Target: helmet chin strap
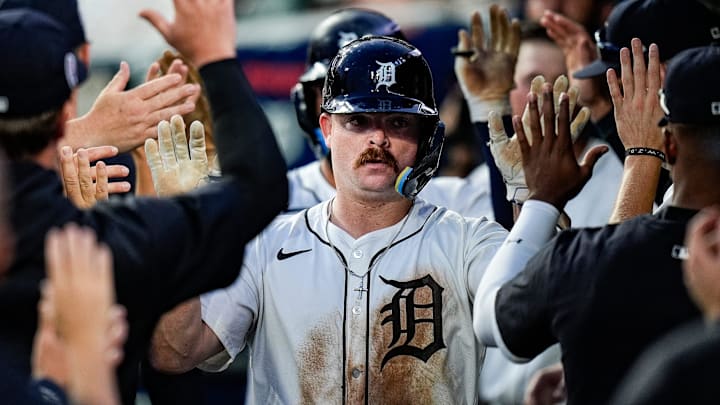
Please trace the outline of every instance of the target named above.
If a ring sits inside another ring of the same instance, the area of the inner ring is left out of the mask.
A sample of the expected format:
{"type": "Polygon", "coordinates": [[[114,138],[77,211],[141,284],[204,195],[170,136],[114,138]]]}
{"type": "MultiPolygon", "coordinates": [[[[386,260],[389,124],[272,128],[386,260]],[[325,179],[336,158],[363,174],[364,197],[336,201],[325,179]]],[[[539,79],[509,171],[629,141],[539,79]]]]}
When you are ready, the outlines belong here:
{"type": "Polygon", "coordinates": [[[396,191],[409,199],[413,199],[432,178],[438,167],[444,141],[444,123],[438,122],[433,133],[425,146],[429,149],[423,153],[423,157],[412,167],[407,167],[402,170],[396,179],[395,186],[396,191]]]}

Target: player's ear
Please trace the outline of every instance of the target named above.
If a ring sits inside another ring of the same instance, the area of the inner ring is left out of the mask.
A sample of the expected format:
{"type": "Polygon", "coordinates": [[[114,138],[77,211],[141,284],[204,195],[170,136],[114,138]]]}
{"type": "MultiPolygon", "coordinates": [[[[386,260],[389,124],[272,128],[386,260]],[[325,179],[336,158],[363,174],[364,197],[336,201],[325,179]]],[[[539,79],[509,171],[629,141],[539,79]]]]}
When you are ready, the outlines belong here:
{"type": "Polygon", "coordinates": [[[332,147],[331,141],[332,137],[331,135],[332,123],[332,118],[330,114],[324,112],[320,114],[319,121],[320,128],[326,145],[330,150],[332,147]]]}

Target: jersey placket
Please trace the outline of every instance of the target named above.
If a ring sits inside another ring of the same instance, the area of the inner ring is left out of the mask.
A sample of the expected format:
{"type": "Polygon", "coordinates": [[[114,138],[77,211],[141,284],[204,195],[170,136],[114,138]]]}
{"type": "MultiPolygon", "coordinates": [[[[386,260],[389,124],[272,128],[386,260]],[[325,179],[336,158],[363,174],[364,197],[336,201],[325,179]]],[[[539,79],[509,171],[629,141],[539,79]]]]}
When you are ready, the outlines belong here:
{"type": "Polygon", "coordinates": [[[365,403],[366,385],[368,380],[367,375],[368,325],[368,305],[370,284],[369,265],[373,253],[367,243],[352,243],[348,254],[348,267],[351,271],[347,279],[349,283],[347,287],[346,306],[347,347],[345,380],[347,389],[347,403],[365,403]]]}

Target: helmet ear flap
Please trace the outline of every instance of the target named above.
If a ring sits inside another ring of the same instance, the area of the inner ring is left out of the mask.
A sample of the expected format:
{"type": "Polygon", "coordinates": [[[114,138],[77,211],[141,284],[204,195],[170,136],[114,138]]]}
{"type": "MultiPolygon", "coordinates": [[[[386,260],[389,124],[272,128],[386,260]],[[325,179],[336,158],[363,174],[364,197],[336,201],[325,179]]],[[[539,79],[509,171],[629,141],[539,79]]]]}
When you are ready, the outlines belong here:
{"type": "Polygon", "coordinates": [[[317,117],[319,112],[315,111],[315,105],[317,105],[317,95],[310,87],[313,83],[297,83],[291,90],[291,99],[296,113],[296,117],[299,125],[302,129],[317,159],[321,159],[327,156],[328,150],[321,132],[318,126],[317,117]]]}
{"type": "Polygon", "coordinates": [[[413,199],[431,179],[434,175],[438,168],[444,142],[445,126],[442,121],[434,121],[434,128],[432,133],[422,138],[418,147],[417,158],[413,167],[406,167],[398,176],[395,183],[395,188],[397,192],[409,199],[413,199]]]}

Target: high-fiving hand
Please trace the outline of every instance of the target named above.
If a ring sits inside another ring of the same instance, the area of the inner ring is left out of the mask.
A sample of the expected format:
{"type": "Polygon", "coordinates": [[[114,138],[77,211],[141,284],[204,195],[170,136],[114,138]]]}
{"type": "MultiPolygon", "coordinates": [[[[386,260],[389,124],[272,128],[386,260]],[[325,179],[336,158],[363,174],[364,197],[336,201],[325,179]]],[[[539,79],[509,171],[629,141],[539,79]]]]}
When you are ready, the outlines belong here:
{"type": "Polygon", "coordinates": [[[158,124],[158,141],[147,139],[145,146],[146,158],[151,171],[155,190],[159,196],[170,196],[180,194],[191,190],[205,183],[209,174],[208,161],[205,148],[205,137],[203,125],[198,121],[192,123],[190,129],[190,149],[185,134],[185,124],[181,116],[173,116],[170,122],[162,121],[158,124]]]}

